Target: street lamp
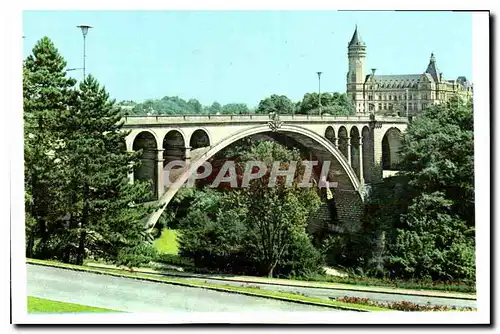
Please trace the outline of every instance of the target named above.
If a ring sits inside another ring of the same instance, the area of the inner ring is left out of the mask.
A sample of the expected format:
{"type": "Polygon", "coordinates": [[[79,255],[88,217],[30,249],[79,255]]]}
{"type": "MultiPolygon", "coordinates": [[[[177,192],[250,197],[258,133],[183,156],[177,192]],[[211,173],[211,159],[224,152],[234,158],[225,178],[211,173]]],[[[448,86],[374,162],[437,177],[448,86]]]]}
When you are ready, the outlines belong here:
{"type": "Polygon", "coordinates": [[[86,47],[86,36],[88,32],[89,29],[92,28],[91,26],[87,25],[78,25],[80,26],[76,26],[81,29],[83,37],[83,42],[84,40],[83,47],[83,77],[85,81],[85,66],[86,50],[85,45],[86,47]]]}
{"type": "Polygon", "coordinates": [[[321,86],[320,82],[321,82],[320,80],[322,72],[317,72],[318,78],[318,85],[319,83],[318,92],[319,108],[319,113],[321,116],[321,106],[322,108],[321,101],[321,86]]]}

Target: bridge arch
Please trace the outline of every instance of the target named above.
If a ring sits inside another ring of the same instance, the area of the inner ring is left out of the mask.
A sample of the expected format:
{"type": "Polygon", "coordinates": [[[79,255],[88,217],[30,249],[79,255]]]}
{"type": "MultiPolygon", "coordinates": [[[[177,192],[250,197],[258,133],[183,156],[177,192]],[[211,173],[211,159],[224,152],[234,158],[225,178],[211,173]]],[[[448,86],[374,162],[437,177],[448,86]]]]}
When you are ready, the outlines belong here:
{"type": "Polygon", "coordinates": [[[143,150],[139,159],[140,163],[134,169],[133,179],[136,180],[150,182],[150,189],[152,194],[156,193],[155,189],[157,189],[158,177],[157,151],[158,147],[158,141],[156,135],[152,132],[145,130],[138,133],[132,140],[132,149],[135,151],[143,150]]]}
{"type": "Polygon", "coordinates": [[[196,149],[210,146],[212,142],[209,132],[204,129],[200,128],[198,129],[197,129],[192,133],[190,138],[189,145],[191,149],[196,149]]]}
{"type": "Polygon", "coordinates": [[[163,152],[164,166],[169,162],[175,160],[184,160],[186,152],[186,142],[184,134],[180,130],[176,129],[171,129],[164,135],[162,143],[163,152]]]}
{"type": "MultiPolygon", "coordinates": [[[[339,217],[343,211],[351,219],[356,220],[356,214],[347,213],[355,206],[361,207],[363,199],[359,192],[360,188],[360,182],[355,172],[349,164],[345,156],[327,139],[320,134],[300,126],[283,124],[280,128],[278,132],[292,135],[296,138],[303,138],[314,142],[335,158],[332,162],[335,168],[341,169],[339,173],[334,173],[338,180],[338,189],[334,189],[337,197],[342,198],[339,204],[342,208],[339,213],[339,217]]],[[[268,125],[259,125],[244,130],[223,139],[217,143],[213,143],[205,152],[200,155],[189,164],[189,168],[185,169],[183,173],[177,177],[175,182],[167,189],[159,201],[161,208],[151,216],[148,222],[148,226],[152,227],[156,222],[170,201],[177,192],[180,187],[187,181],[192,171],[196,171],[202,164],[223,149],[241,139],[254,135],[271,132],[268,125]]]]}
{"type": "Polygon", "coordinates": [[[346,159],[348,158],[348,134],[347,130],[345,126],[340,126],[338,132],[338,147],[339,151],[343,154],[346,159]]]}
{"type": "Polygon", "coordinates": [[[390,127],[385,133],[382,140],[382,159],[381,164],[383,170],[398,170],[398,165],[401,160],[400,150],[402,145],[402,134],[401,130],[395,127],[390,127]]]}
{"type": "Polygon", "coordinates": [[[325,131],[325,138],[327,138],[330,142],[334,143],[335,139],[335,131],[333,127],[332,126],[328,126],[325,131]]]}

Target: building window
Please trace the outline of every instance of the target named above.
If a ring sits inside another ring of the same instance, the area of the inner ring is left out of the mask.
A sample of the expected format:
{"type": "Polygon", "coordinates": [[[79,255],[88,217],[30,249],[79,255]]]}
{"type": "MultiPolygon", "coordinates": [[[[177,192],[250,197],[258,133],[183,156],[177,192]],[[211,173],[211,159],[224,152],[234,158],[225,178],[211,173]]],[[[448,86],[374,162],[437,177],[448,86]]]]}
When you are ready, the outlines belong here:
{"type": "Polygon", "coordinates": [[[382,110],[382,105],[380,102],[378,105],[378,110],[382,110]]]}
{"type": "Polygon", "coordinates": [[[372,95],[368,95],[368,100],[371,101],[373,100],[373,96],[372,95]]]}

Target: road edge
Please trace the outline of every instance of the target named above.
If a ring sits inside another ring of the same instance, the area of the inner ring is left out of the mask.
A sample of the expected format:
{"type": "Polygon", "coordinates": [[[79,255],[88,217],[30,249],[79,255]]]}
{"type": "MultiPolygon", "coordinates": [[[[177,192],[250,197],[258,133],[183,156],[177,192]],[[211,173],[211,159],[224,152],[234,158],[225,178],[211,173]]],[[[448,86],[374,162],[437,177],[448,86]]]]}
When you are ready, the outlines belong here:
{"type": "MultiPolygon", "coordinates": [[[[239,291],[219,287],[207,286],[201,283],[199,285],[182,282],[163,280],[152,278],[134,276],[127,273],[116,273],[101,271],[97,269],[84,266],[71,265],[71,267],[65,266],[63,264],[40,262],[27,259],[26,264],[42,266],[90,273],[139,280],[151,282],[175,285],[195,288],[199,288],[216,291],[250,296],[296,303],[314,306],[325,307],[340,310],[362,312],[379,311],[377,310],[370,310],[361,308],[346,306],[334,305],[326,303],[307,301],[284,297],[265,295],[251,292],[239,291]]],[[[380,311],[387,311],[398,312],[393,310],[380,308],[380,311]]]]}
{"type": "MultiPolygon", "coordinates": [[[[200,274],[182,273],[166,272],[153,269],[149,271],[142,270],[145,268],[134,268],[134,272],[139,273],[171,277],[206,279],[221,281],[226,281],[250,284],[256,284],[277,285],[290,287],[339,290],[375,293],[380,293],[398,295],[408,296],[429,297],[449,299],[470,300],[477,300],[476,294],[457,293],[451,292],[428,290],[394,289],[383,287],[378,287],[372,288],[364,286],[350,286],[346,284],[338,283],[332,283],[338,286],[329,286],[321,282],[316,282],[320,284],[314,285],[315,281],[312,285],[292,284],[285,282],[268,282],[264,280],[247,280],[244,278],[226,278],[215,276],[200,274]]],[[[122,270],[118,267],[114,266],[102,266],[96,263],[90,263],[85,266],[96,268],[122,270]]]]}

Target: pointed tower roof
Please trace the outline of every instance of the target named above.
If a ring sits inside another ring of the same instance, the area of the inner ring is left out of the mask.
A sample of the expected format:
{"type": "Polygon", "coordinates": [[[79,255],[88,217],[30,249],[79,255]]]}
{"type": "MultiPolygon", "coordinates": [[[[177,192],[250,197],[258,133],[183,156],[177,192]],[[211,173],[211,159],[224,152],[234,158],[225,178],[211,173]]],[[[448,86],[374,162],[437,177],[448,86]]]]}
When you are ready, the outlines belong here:
{"type": "Polygon", "coordinates": [[[355,27],[355,30],[350,42],[349,43],[349,47],[359,45],[365,45],[365,44],[362,40],[360,35],[358,31],[357,24],[355,27]]]}
{"type": "Polygon", "coordinates": [[[436,63],[436,59],[433,53],[431,53],[431,55],[429,63],[427,68],[425,72],[431,75],[435,82],[439,82],[439,78],[440,74],[439,70],[437,67],[436,63]]]}

